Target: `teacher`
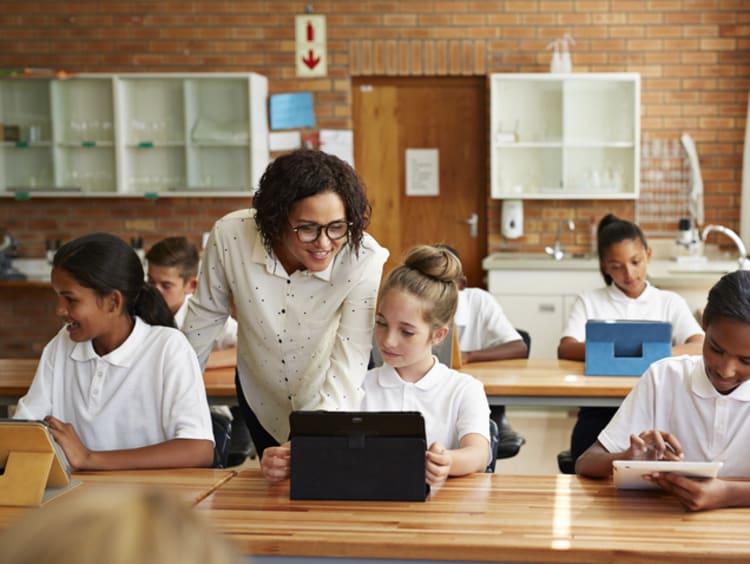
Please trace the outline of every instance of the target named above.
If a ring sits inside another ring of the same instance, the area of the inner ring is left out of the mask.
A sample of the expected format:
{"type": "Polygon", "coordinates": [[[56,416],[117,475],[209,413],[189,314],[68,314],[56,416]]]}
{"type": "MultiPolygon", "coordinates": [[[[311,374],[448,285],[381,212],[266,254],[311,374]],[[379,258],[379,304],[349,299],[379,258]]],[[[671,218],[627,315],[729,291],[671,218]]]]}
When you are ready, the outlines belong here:
{"type": "Polygon", "coordinates": [[[371,209],[362,181],[349,165],[337,157],[316,150],[299,150],[273,160],[263,174],[251,208],[229,213],[214,224],[204,251],[197,288],[182,328],[196,351],[203,368],[214,341],[234,307],[238,328],[236,384],[239,406],[260,457],[266,448],[288,440],[291,410],[358,410],[372,343],[372,331],[377,293],[388,252],[364,231],[369,223],[371,209]]]}

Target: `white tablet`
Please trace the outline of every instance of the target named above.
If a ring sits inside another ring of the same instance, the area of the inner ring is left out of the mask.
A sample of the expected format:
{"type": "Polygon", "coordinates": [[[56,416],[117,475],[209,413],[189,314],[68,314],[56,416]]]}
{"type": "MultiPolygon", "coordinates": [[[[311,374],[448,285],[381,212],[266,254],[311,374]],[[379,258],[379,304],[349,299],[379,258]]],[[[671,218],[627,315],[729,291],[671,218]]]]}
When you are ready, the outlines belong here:
{"type": "Polygon", "coordinates": [[[633,460],[615,460],[613,464],[613,479],[615,487],[619,489],[657,489],[656,485],[643,479],[642,475],[654,472],[672,472],[691,477],[702,478],[712,478],[716,477],[724,462],[702,462],[633,460]]]}

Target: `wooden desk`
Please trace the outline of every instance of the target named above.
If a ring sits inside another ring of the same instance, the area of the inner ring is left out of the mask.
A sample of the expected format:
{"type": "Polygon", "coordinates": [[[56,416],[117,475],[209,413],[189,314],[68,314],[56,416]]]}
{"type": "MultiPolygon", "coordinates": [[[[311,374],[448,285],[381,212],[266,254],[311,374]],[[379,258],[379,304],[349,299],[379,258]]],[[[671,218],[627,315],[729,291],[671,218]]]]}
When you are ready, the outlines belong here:
{"type": "Polygon", "coordinates": [[[750,551],[750,538],[747,534],[750,509],[725,509],[701,513],[686,513],[675,499],[658,492],[616,492],[609,481],[595,481],[568,475],[555,476],[480,474],[450,480],[425,503],[289,501],[289,483],[269,485],[257,470],[248,470],[238,475],[197,505],[221,531],[225,532],[255,564],[329,561],[334,557],[346,561],[402,563],[421,561],[618,563],[685,562],[707,563],[747,562],[750,551]]]}
{"type": "MultiPolygon", "coordinates": [[[[82,472],[73,474],[73,480],[79,480],[82,484],[47,503],[57,503],[77,494],[81,490],[127,485],[150,486],[172,490],[176,491],[182,498],[194,505],[200,502],[236,475],[236,471],[225,469],[193,468],[178,469],[140,470],[95,472],[82,472]]],[[[32,508],[9,507],[0,505],[0,528],[4,527],[32,508]]]]}
{"type": "Polygon", "coordinates": [[[510,360],[465,364],[460,370],[474,376],[483,382],[490,405],[527,405],[586,406],[617,407],[639,379],[639,377],[599,376],[584,376],[584,362],[559,360],[516,359],[510,360]]]}
{"type": "MultiPolygon", "coordinates": [[[[491,405],[500,405],[617,406],[638,381],[637,377],[599,376],[584,376],[584,362],[553,360],[511,360],[466,364],[460,370],[471,374],[483,382],[491,405]]],[[[0,406],[12,405],[25,394],[32,381],[38,363],[37,359],[0,359],[0,406]]],[[[213,367],[209,366],[203,374],[209,403],[222,405],[237,405],[234,380],[235,367],[225,365],[213,367]]]]}

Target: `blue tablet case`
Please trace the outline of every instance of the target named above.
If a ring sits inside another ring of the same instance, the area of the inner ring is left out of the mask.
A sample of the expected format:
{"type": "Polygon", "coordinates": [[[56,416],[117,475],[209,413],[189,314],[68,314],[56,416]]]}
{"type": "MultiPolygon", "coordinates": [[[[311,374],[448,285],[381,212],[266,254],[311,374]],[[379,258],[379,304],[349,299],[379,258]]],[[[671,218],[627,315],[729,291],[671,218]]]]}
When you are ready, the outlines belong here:
{"type": "Polygon", "coordinates": [[[425,459],[426,443],[423,416],[417,412],[352,412],[297,411],[290,413],[291,456],[290,499],[386,501],[424,501],[429,491],[425,476],[425,459]]]}
{"type": "Polygon", "coordinates": [[[589,320],[586,325],[585,375],[641,376],[652,362],[671,355],[672,346],[671,331],[671,324],[667,322],[619,320],[589,320]]]}

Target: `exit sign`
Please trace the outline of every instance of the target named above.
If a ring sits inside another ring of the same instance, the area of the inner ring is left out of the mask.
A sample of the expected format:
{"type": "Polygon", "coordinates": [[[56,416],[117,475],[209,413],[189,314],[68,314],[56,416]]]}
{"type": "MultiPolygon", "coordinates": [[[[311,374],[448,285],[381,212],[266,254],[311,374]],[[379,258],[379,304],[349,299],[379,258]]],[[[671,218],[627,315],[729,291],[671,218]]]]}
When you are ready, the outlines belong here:
{"type": "Polygon", "coordinates": [[[296,73],[298,77],[315,77],[327,75],[326,30],[326,18],[322,15],[296,15],[295,20],[296,54],[296,73]]]}

